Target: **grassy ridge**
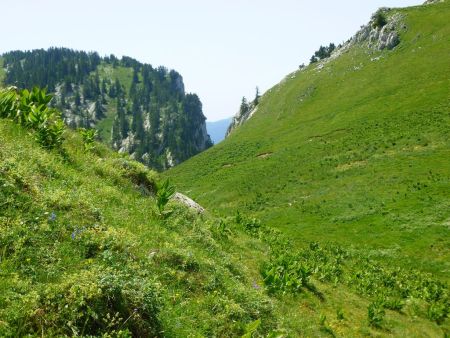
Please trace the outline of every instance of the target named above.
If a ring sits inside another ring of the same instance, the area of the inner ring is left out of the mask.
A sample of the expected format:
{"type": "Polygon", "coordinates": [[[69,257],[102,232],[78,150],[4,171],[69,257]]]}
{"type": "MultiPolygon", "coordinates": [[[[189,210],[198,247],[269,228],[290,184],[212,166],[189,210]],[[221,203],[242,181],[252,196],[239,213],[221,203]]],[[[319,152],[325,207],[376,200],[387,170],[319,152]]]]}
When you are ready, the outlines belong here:
{"type": "Polygon", "coordinates": [[[439,4],[394,10],[403,15],[406,29],[401,32],[401,44],[392,51],[375,51],[356,45],[321,68],[317,64],[291,74],[262,97],[257,114],[219,145],[166,173],[186,192],[219,214],[228,214],[237,208],[252,213],[268,224],[283,230],[301,247],[312,240],[331,241],[358,248],[384,261],[406,266],[415,266],[448,279],[449,261],[450,180],[449,141],[450,109],[448,92],[450,74],[448,61],[450,28],[448,21],[449,1],[439,4]]]}

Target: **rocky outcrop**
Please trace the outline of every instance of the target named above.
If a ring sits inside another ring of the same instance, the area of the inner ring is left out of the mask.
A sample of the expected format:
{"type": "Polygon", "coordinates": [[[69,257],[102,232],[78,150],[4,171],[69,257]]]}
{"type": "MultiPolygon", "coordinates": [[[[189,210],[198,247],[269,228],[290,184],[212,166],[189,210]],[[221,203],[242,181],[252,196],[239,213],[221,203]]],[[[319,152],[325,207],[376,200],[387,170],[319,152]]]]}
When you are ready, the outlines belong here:
{"type": "Polygon", "coordinates": [[[195,210],[196,212],[200,214],[204,213],[205,209],[203,207],[187,196],[181,193],[178,192],[177,191],[173,197],[173,199],[185,205],[191,209],[195,210]]]}
{"type": "Polygon", "coordinates": [[[225,137],[226,139],[235,129],[243,124],[255,114],[258,108],[256,104],[252,102],[248,104],[248,106],[244,109],[242,109],[242,105],[241,104],[241,109],[235,115],[232,119],[232,120],[227,130],[225,137]]]}
{"type": "Polygon", "coordinates": [[[361,28],[350,40],[350,44],[361,43],[366,44],[368,48],[380,50],[386,49],[390,50],[396,47],[400,43],[399,30],[407,28],[402,22],[403,16],[398,13],[388,17],[389,8],[384,8],[379,10],[379,13],[385,17],[387,22],[383,25],[375,25],[374,18],[366,25],[361,28]]]}

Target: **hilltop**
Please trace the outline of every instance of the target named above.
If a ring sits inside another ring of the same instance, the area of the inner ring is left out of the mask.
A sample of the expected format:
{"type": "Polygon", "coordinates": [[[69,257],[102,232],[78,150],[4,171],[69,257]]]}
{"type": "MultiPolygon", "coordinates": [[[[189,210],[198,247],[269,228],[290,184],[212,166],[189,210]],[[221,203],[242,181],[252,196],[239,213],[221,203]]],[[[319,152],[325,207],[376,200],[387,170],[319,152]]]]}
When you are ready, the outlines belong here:
{"type": "Polygon", "coordinates": [[[185,92],[182,76],[174,70],[142,63],[130,57],[124,56],[119,59],[113,55],[101,57],[95,52],[76,51],[64,48],[51,48],[47,50],[15,51],[4,53],[0,58],[0,81],[5,85],[11,85],[29,89],[35,86],[46,87],[54,96],[51,105],[59,109],[63,114],[64,121],[73,128],[97,128],[102,141],[117,150],[131,154],[133,158],[154,168],[163,169],[173,166],[210,147],[212,143],[207,132],[201,102],[197,95],[185,92]]]}

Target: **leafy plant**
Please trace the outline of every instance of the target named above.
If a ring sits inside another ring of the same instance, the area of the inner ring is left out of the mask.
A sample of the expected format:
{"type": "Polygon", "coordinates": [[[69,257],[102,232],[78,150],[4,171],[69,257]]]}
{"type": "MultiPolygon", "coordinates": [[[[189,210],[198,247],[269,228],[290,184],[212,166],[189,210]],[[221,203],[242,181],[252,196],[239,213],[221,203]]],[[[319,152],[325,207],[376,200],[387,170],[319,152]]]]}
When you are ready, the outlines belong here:
{"type": "Polygon", "coordinates": [[[49,124],[45,124],[40,127],[37,131],[36,137],[36,141],[43,147],[48,149],[57,148],[61,146],[64,140],[63,135],[65,128],[64,122],[61,120],[56,120],[49,124]]]}
{"type": "Polygon", "coordinates": [[[14,87],[13,87],[8,88],[3,90],[0,90],[0,117],[3,118],[11,118],[13,114],[16,110],[15,108],[17,103],[17,95],[16,91],[14,87]]]}
{"type": "Polygon", "coordinates": [[[259,219],[246,217],[239,213],[239,211],[238,211],[235,217],[235,222],[239,225],[243,227],[244,231],[251,235],[255,237],[259,237],[261,228],[261,223],[259,219]]]}
{"type": "Polygon", "coordinates": [[[372,302],[368,307],[368,320],[370,325],[374,327],[381,327],[382,324],[384,319],[385,313],[385,311],[382,303],[378,301],[374,302],[372,302]]]}
{"type": "Polygon", "coordinates": [[[283,253],[276,257],[272,258],[270,262],[264,265],[261,272],[264,279],[264,282],[268,288],[269,292],[273,293],[278,292],[286,293],[287,292],[297,292],[301,291],[302,287],[308,286],[310,275],[311,277],[312,272],[309,268],[301,263],[298,257],[292,255],[287,253],[283,253]]]}
{"type": "Polygon", "coordinates": [[[90,129],[80,128],[79,131],[82,137],[84,149],[87,152],[91,151],[95,149],[95,140],[97,136],[97,130],[95,129],[90,129]]]}
{"type": "Polygon", "coordinates": [[[254,333],[255,333],[261,324],[261,320],[259,319],[256,320],[246,325],[244,336],[243,334],[241,338],[252,338],[254,333]]]}
{"type": "Polygon", "coordinates": [[[35,139],[41,146],[47,149],[57,148],[61,146],[64,139],[63,134],[65,130],[65,126],[60,116],[59,112],[47,106],[52,97],[46,93],[46,89],[40,89],[35,86],[31,92],[26,89],[19,92],[14,86],[0,92],[0,117],[13,119],[17,123],[36,131],[35,139]]]}
{"type": "Polygon", "coordinates": [[[438,324],[442,324],[443,321],[448,317],[450,310],[450,305],[448,302],[447,304],[443,302],[434,302],[430,304],[430,305],[427,312],[427,315],[430,320],[434,321],[438,324]]]}
{"type": "Polygon", "coordinates": [[[172,210],[165,210],[165,207],[169,201],[173,196],[175,193],[175,188],[174,186],[170,184],[170,180],[166,179],[163,183],[159,185],[157,184],[156,200],[157,206],[160,216],[166,217],[172,213],[172,210]]]}
{"type": "Polygon", "coordinates": [[[404,305],[403,303],[400,299],[396,298],[386,298],[382,300],[383,306],[384,308],[395,311],[401,311],[404,305]]]}
{"type": "Polygon", "coordinates": [[[218,224],[214,226],[213,225],[212,231],[218,238],[223,239],[227,239],[232,233],[232,232],[225,220],[221,219],[220,219],[218,224]]]}

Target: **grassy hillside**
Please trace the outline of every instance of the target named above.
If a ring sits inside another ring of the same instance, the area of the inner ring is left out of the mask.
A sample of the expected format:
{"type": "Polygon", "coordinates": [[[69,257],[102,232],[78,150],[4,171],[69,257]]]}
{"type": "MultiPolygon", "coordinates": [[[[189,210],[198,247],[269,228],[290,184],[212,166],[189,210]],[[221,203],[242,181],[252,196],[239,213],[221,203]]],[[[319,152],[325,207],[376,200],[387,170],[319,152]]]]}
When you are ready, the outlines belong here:
{"type": "MultiPolygon", "coordinates": [[[[255,272],[244,266],[238,253],[239,247],[231,244],[234,240],[222,242],[214,232],[216,220],[206,215],[201,216],[174,202],[167,207],[174,211],[168,218],[161,218],[158,213],[152,191],[155,187],[154,175],[142,165],[113,153],[98,143],[94,151],[85,153],[80,135],[66,130],[62,152],[44,150],[34,141],[34,133],[10,121],[0,119],[0,333],[1,337],[96,335],[105,337],[148,336],[239,336],[246,332],[246,325],[257,320],[263,321],[258,329],[267,333],[276,328],[277,320],[273,312],[273,303],[263,291],[252,287],[255,272]]],[[[238,240],[244,245],[253,245],[255,254],[262,255],[265,246],[243,234],[238,240]]]]}
{"type": "Polygon", "coordinates": [[[218,220],[207,213],[201,215],[174,201],[161,210],[165,188],[155,181],[155,174],[136,162],[112,152],[89,138],[90,131],[74,132],[66,129],[57,113],[46,105],[51,99],[41,91],[1,90],[0,95],[0,233],[0,337],[32,336],[139,337],[145,336],[184,337],[190,336],[249,337],[282,337],[338,335],[357,336],[386,332],[413,337],[435,336],[448,331],[446,319],[449,311],[448,287],[432,277],[417,270],[399,269],[380,264],[360,252],[333,245],[312,243],[299,251],[280,233],[243,214],[218,220]]]}
{"type": "Polygon", "coordinates": [[[172,201],[167,208],[174,212],[165,218],[158,215],[152,191],[155,187],[154,174],[135,162],[113,153],[98,143],[93,151],[85,152],[80,135],[66,130],[62,151],[42,149],[34,140],[35,134],[11,121],[0,119],[0,319],[0,337],[32,336],[63,336],[140,337],[144,336],[185,337],[215,336],[222,337],[267,337],[387,335],[417,337],[441,335],[447,324],[440,319],[447,289],[427,275],[405,270],[390,270],[355,252],[332,246],[313,244],[298,254],[302,262],[301,270],[293,269],[293,249],[280,234],[243,215],[220,220],[207,214],[199,215],[172,201]],[[288,263],[287,285],[270,278],[275,270],[283,274],[284,262],[288,263]],[[385,295],[384,302],[390,306],[385,318],[374,299],[381,294],[385,295]],[[374,308],[381,324],[367,316],[369,308],[374,308]],[[383,285],[387,279],[395,282],[395,287],[383,285]],[[303,280],[297,279],[299,271],[304,271],[303,280]],[[399,295],[399,284],[405,296],[399,295]]]}
{"type": "Polygon", "coordinates": [[[450,194],[450,66],[448,56],[450,52],[450,2],[393,10],[389,14],[401,13],[405,28],[400,31],[401,43],[393,50],[378,51],[356,44],[336,58],[324,63],[314,64],[291,74],[262,97],[256,114],[222,143],[167,172],[180,189],[221,215],[233,214],[238,209],[262,219],[263,223],[280,229],[301,248],[313,241],[338,243],[348,248],[352,248],[393,266],[415,267],[435,274],[446,281],[450,275],[450,194]]]}

